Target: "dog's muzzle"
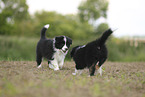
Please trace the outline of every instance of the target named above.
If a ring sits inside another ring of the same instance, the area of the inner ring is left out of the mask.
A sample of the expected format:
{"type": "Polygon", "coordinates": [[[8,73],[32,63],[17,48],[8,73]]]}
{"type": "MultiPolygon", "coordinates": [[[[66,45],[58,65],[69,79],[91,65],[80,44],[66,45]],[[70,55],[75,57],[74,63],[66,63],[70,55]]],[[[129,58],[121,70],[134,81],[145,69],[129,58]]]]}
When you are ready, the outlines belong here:
{"type": "Polygon", "coordinates": [[[62,50],[65,54],[68,50],[68,48],[63,49],[65,50],[62,49],[62,50]]]}

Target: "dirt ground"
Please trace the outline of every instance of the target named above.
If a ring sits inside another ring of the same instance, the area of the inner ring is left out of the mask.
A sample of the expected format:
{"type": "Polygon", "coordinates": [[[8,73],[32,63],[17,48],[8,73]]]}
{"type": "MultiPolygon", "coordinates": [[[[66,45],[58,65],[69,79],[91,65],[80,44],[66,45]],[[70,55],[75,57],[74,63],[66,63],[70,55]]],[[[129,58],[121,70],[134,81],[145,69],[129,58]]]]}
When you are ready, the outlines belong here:
{"type": "Polygon", "coordinates": [[[85,69],[82,75],[77,75],[75,76],[71,74],[74,72],[74,63],[72,62],[65,62],[63,69],[58,71],[54,71],[48,68],[47,62],[43,62],[43,68],[39,69],[36,68],[36,63],[32,61],[0,61],[0,97],[145,97],[145,63],[141,62],[124,63],[110,62],[106,62],[103,66],[103,75],[101,76],[98,74],[92,77],[88,77],[88,73],[89,74],[87,69],[85,69]]]}

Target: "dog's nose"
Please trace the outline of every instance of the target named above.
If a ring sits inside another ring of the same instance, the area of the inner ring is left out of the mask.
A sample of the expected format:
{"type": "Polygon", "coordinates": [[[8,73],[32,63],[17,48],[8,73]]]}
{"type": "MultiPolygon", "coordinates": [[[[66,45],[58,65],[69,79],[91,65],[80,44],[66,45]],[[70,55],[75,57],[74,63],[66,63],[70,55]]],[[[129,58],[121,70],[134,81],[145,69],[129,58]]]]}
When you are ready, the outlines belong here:
{"type": "Polygon", "coordinates": [[[69,50],[67,49],[69,48],[65,48],[65,51],[69,50]]]}

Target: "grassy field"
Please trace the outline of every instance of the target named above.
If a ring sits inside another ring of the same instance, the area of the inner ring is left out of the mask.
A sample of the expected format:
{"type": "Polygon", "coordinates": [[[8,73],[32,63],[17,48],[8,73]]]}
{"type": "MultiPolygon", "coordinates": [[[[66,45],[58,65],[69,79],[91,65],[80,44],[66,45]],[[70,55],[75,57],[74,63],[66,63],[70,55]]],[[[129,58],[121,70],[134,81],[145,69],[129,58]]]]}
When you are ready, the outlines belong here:
{"type": "Polygon", "coordinates": [[[101,76],[97,75],[92,77],[88,77],[88,70],[84,70],[83,74],[81,75],[74,76],[73,77],[72,72],[74,72],[74,63],[72,62],[65,62],[63,69],[59,71],[54,71],[49,69],[47,63],[48,62],[43,62],[43,68],[39,69],[36,68],[36,63],[33,61],[0,61],[0,97],[145,97],[145,63],[140,62],[134,63],[136,62],[128,63],[106,62],[103,67],[103,75],[101,76]]]}

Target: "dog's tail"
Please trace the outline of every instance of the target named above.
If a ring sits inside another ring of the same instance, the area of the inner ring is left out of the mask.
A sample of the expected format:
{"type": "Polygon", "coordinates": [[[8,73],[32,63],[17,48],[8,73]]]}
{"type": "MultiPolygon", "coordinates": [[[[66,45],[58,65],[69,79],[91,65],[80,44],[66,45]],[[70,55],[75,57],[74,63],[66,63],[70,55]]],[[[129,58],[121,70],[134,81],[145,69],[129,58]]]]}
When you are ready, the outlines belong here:
{"type": "Polygon", "coordinates": [[[108,29],[108,31],[107,29],[99,39],[99,44],[100,46],[104,45],[109,36],[113,33],[112,29],[108,29]]]}
{"type": "Polygon", "coordinates": [[[49,24],[47,24],[42,28],[41,33],[41,37],[42,39],[45,38],[45,33],[48,28],[49,28],[49,24]]]}

